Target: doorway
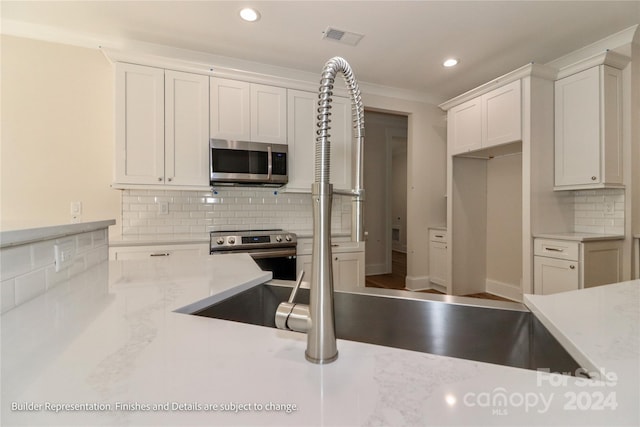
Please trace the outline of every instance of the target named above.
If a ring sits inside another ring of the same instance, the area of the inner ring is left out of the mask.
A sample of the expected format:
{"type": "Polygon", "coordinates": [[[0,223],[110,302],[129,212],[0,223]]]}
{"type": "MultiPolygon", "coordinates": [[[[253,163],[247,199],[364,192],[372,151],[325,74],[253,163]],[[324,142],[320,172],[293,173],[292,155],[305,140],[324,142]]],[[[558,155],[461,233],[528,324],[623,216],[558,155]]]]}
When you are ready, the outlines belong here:
{"type": "Polygon", "coordinates": [[[407,272],[407,236],[409,232],[407,218],[407,133],[408,123],[407,116],[371,111],[365,111],[365,157],[364,186],[366,190],[365,205],[365,229],[367,233],[367,243],[365,256],[366,286],[400,289],[404,289],[407,272]]]}

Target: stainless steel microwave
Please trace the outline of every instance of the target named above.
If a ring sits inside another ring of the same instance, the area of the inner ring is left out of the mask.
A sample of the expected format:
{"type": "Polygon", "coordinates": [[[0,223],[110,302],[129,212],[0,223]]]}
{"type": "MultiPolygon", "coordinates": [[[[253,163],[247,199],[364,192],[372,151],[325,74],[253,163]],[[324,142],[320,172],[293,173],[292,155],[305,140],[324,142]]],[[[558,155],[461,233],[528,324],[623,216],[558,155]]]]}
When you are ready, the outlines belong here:
{"type": "Polygon", "coordinates": [[[282,186],[288,182],[287,165],[288,145],[217,139],[210,139],[210,179],[211,185],[245,185],[282,186]]]}

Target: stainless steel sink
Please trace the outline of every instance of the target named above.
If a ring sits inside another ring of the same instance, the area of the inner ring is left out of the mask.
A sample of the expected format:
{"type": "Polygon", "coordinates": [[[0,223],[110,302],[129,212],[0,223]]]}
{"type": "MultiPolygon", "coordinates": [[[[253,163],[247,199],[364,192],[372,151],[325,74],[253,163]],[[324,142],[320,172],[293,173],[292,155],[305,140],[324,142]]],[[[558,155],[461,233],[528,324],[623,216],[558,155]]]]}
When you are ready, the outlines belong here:
{"type": "MultiPolygon", "coordinates": [[[[579,366],[542,324],[529,311],[501,309],[452,304],[446,302],[335,292],[336,335],[341,339],[380,345],[533,370],[544,369],[562,373],[575,373],[579,366]]],[[[262,284],[228,298],[193,314],[213,318],[229,320],[275,328],[274,315],[279,303],[287,300],[291,291],[290,287],[267,284],[262,284]]],[[[308,289],[300,289],[296,298],[298,302],[307,303],[309,295],[308,289]]]]}

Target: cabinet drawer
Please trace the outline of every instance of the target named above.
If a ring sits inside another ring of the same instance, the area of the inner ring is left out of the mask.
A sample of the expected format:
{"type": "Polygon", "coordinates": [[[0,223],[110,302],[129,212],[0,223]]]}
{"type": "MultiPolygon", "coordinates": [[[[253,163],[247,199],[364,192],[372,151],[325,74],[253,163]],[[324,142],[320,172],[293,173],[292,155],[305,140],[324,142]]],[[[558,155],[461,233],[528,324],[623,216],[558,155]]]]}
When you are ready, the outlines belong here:
{"type": "Polygon", "coordinates": [[[534,244],[534,253],[535,255],[567,260],[578,261],[579,259],[579,247],[580,243],[576,241],[553,240],[547,239],[535,239],[534,244]]]}
{"type": "Polygon", "coordinates": [[[429,232],[429,241],[446,243],[447,241],[447,231],[445,230],[430,229],[429,232]]]}

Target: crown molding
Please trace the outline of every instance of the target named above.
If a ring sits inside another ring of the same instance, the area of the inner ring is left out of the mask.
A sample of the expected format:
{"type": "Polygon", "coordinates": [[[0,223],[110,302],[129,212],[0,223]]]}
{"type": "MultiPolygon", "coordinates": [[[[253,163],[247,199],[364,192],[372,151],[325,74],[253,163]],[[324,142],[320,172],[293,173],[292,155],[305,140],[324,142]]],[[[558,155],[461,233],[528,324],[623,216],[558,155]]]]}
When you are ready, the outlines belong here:
{"type": "Polygon", "coordinates": [[[442,110],[446,111],[453,107],[482,95],[490,91],[512,82],[529,76],[542,78],[548,80],[555,80],[557,72],[556,69],[545,65],[533,63],[530,63],[515,70],[494,79],[469,91],[438,105],[442,110]]]}
{"type": "MultiPolygon", "coordinates": [[[[286,87],[299,90],[317,92],[319,85],[321,68],[315,73],[202,52],[120,38],[107,38],[93,34],[74,32],[60,28],[4,19],[0,31],[3,34],[94,49],[100,49],[110,62],[126,62],[206,75],[243,80],[255,83],[286,87]]],[[[359,86],[363,95],[374,95],[435,105],[442,100],[426,93],[374,84],[360,81],[359,86]]],[[[349,96],[347,90],[337,83],[333,93],[337,96],[349,96]]]]}

